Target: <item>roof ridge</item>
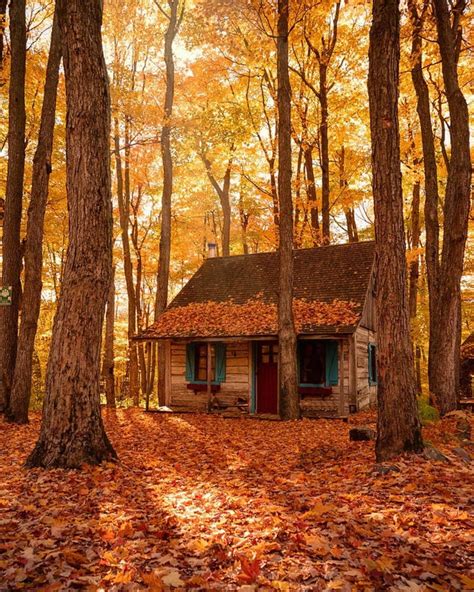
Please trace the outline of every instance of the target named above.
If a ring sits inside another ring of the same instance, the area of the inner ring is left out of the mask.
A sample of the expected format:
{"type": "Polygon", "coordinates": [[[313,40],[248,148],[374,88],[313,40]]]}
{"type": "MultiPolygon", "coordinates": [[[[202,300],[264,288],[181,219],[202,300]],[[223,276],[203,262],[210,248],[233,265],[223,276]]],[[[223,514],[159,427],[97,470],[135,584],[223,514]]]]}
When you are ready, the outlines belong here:
{"type": "MultiPolygon", "coordinates": [[[[375,239],[370,240],[362,241],[344,243],[340,243],[325,245],[321,245],[312,247],[296,248],[293,249],[293,252],[315,251],[321,249],[335,248],[342,247],[356,247],[362,245],[375,244],[375,239]]],[[[278,254],[278,249],[273,251],[263,251],[255,253],[247,253],[233,254],[225,256],[220,256],[208,258],[204,262],[215,260],[231,259],[249,257],[264,255],[269,255],[278,254]]]]}

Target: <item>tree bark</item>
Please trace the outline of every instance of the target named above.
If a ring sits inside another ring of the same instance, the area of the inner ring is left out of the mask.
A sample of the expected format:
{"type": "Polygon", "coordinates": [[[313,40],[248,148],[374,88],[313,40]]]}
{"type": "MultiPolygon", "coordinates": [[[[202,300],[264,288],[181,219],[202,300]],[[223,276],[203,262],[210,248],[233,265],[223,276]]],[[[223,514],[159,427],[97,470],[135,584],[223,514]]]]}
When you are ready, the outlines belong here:
{"type": "Polygon", "coordinates": [[[317,246],[321,244],[321,238],[317,200],[316,187],[313,163],[313,146],[311,144],[305,148],[304,154],[307,193],[310,216],[310,220],[312,240],[314,246],[317,246]]]}
{"type": "Polygon", "coordinates": [[[139,403],[139,386],[137,346],[133,339],[136,333],[136,311],[135,292],[133,276],[133,268],[130,251],[129,226],[129,216],[130,206],[128,198],[125,194],[124,189],[124,183],[122,165],[122,160],[120,154],[120,145],[119,126],[118,119],[115,118],[114,125],[115,129],[114,134],[115,161],[117,188],[117,195],[121,233],[123,256],[123,264],[126,283],[128,303],[128,361],[129,395],[136,407],[139,403]]]}
{"type": "Polygon", "coordinates": [[[328,102],[327,79],[327,64],[320,60],[319,73],[319,94],[321,111],[320,130],[322,183],[321,187],[322,203],[321,201],[322,217],[322,240],[324,244],[329,244],[331,239],[330,234],[330,204],[329,151],[328,128],[328,102]]]}
{"type": "Polygon", "coordinates": [[[460,317],[461,279],[463,270],[465,247],[467,238],[471,187],[471,169],[468,107],[458,80],[457,63],[458,58],[459,18],[466,6],[464,1],[459,2],[453,10],[453,23],[450,14],[446,0],[433,0],[444,83],[450,116],[450,130],[451,150],[445,196],[444,211],[443,241],[434,313],[437,326],[433,322],[434,337],[431,341],[430,362],[430,389],[434,402],[442,415],[456,408],[459,393],[460,337],[461,328],[460,317]]]}
{"type": "Polygon", "coordinates": [[[101,418],[99,390],[101,332],[112,267],[112,208],[111,204],[109,140],[110,126],[110,106],[107,73],[101,41],[102,0],[59,0],[57,7],[61,35],[67,98],[66,142],[67,164],[67,192],[69,216],[69,245],[59,301],[54,323],[51,348],[47,367],[46,390],[40,436],[35,448],[27,460],[27,466],[79,468],[84,463],[97,463],[117,457],[106,435],[101,418]]]}
{"type": "MultiPolygon", "coordinates": [[[[419,246],[421,233],[419,212],[420,208],[420,182],[416,181],[413,187],[411,222],[411,248],[416,250],[419,246]]],[[[409,315],[411,319],[415,319],[417,315],[418,283],[419,277],[419,257],[417,253],[410,262],[409,269],[409,315]]]]}
{"type": "Polygon", "coordinates": [[[293,247],[293,212],[291,179],[292,175],[291,146],[291,91],[288,66],[289,8],[289,0],[278,0],[277,70],[278,74],[278,109],[279,121],[278,141],[279,155],[278,170],[279,222],[279,296],[278,309],[279,331],[279,411],[282,419],[298,419],[300,412],[297,385],[296,338],[293,310],[293,286],[294,270],[293,247]]]}
{"type": "Polygon", "coordinates": [[[6,18],[7,4],[7,0],[0,0],[0,86],[2,86],[4,82],[3,72],[4,64],[4,37],[6,18]]]}
{"type": "Polygon", "coordinates": [[[400,162],[400,147],[398,115],[400,40],[400,18],[398,0],[373,0],[373,18],[370,34],[368,83],[372,148],[373,188],[375,215],[377,274],[376,279],[376,302],[377,322],[378,430],[376,446],[377,461],[384,461],[405,451],[418,452],[422,449],[421,427],[418,416],[413,358],[410,335],[406,280],[405,244],[400,162]]]}
{"type": "Polygon", "coordinates": [[[108,294],[105,322],[104,352],[102,374],[105,381],[105,390],[107,406],[113,408],[116,406],[115,393],[114,357],[114,336],[115,314],[115,268],[113,265],[112,269],[109,289],[108,294]]]}
{"type": "MultiPolygon", "coordinates": [[[[181,23],[184,7],[178,15],[180,0],[167,0],[170,11],[168,17],[168,25],[165,35],[164,57],[166,68],[166,85],[164,107],[164,119],[161,134],[161,151],[163,167],[163,185],[161,209],[161,231],[159,249],[159,256],[157,276],[157,290],[155,304],[155,321],[166,308],[168,301],[169,275],[171,252],[171,201],[173,189],[173,162],[171,150],[172,113],[174,100],[175,78],[175,71],[173,49],[173,43],[181,23]]],[[[163,344],[158,344],[157,352],[158,358],[158,405],[164,404],[165,396],[165,352],[163,344]]]]}
{"type": "Polygon", "coordinates": [[[56,13],[53,23],[48,61],[47,66],[38,142],[33,162],[31,193],[27,225],[25,253],[25,273],[20,327],[10,403],[7,415],[10,421],[18,423],[27,423],[32,381],[32,364],[35,339],[40,311],[42,283],[42,252],[44,220],[48,194],[55,121],[57,91],[61,56],[61,42],[56,13]]]}
{"type": "Polygon", "coordinates": [[[17,347],[18,321],[21,293],[21,275],[22,251],[20,238],[25,160],[25,128],[26,122],[25,95],[26,45],[25,0],[11,0],[10,9],[11,62],[10,71],[8,131],[8,159],[2,246],[3,246],[2,285],[12,287],[12,305],[0,307],[0,411],[4,411],[8,408],[13,377],[17,347]]]}
{"type": "Polygon", "coordinates": [[[439,204],[438,175],[435,144],[431,118],[429,90],[423,75],[422,41],[423,16],[418,15],[415,0],[409,0],[408,5],[412,27],[412,36],[411,59],[412,63],[411,76],[417,99],[417,111],[421,129],[424,175],[425,197],[424,211],[426,240],[425,245],[425,255],[429,302],[429,345],[428,368],[429,382],[432,383],[433,353],[435,349],[436,335],[437,329],[440,324],[436,316],[438,285],[440,271],[439,266],[439,235],[440,231],[438,213],[439,204]]]}
{"type": "MultiPolygon", "coordinates": [[[[213,187],[219,198],[221,206],[223,218],[222,243],[222,256],[229,256],[230,252],[231,211],[230,194],[231,179],[233,156],[230,157],[227,164],[223,179],[222,186],[220,185],[212,171],[212,164],[208,157],[201,151],[201,158],[205,166],[207,175],[213,187]]],[[[234,150],[234,145],[231,148],[231,155],[234,150]]]]}

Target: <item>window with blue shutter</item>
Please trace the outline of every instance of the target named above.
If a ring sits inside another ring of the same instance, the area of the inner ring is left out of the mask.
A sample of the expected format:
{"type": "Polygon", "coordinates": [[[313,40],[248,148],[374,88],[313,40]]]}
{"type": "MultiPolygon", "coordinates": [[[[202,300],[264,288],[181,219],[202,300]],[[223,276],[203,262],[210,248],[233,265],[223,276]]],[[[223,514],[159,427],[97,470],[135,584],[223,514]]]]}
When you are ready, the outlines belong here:
{"type": "Polygon", "coordinates": [[[338,341],[334,340],[301,340],[298,345],[298,366],[299,382],[300,386],[313,387],[317,387],[334,386],[338,384],[338,341]]]}
{"type": "Polygon", "coordinates": [[[376,345],[372,343],[368,343],[368,367],[369,385],[373,385],[377,384],[377,375],[376,352],[376,345]]]}
{"type": "Polygon", "coordinates": [[[326,386],[336,386],[339,381],[339,364],[338,355],[339,345],[338,341],[332,340],[326,342],[326,386]]]}
{"type": "MultiPolygon", "coordinates": [[[[186,347],[186,363],[185,376],[188,383],[197,383],[201,384],[207,382],[207,343],[188,343],[186,347]]],[[[222,343],[216,343],[211,346],[212,350],[211,369],[212,367],[212,384],[219,384],[226,381],[226,345],[222,343]]]]}

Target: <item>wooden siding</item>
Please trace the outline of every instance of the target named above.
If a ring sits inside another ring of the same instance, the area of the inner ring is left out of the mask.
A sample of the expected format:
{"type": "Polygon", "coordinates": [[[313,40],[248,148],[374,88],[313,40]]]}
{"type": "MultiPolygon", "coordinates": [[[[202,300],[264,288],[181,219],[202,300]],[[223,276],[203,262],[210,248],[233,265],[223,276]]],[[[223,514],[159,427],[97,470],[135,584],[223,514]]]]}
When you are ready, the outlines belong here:
{"type": "Polygon", "coordinates": [[[377,386],[369,383],[368,348],[368,343],[376,343],[376,335],[374,331],[360,326],[354,334],[355,343],[356,361],[355,376],[356,374],[356,400],[357,410],[365,409],[376,404],[377,386]]]}
{"type": "MultiPolygon", "coordinates": [[[[215,396],[223,405],[230,406],[235,405],[238,398],[243,399],[248,403],[250,399],[249,349],[247,342],[226,343],[226,381],[221,383],[219,392],[215,396]]],[[[184,408],[195,411],[207,411],[207,392],[195,392],[188,389],[185,375],[186,357],[186,343],[171,343],[171,384],[170,407],[184,408]]]]}
{"type": "Polygon", "coordinates": [[[338,370],[338,377],[339,375],[338,385],[332,387],[332,394],[326,398],[308,397],[303,398],[300,403],[302,415],[310,417],[325,416],[331,416],[336,417],[341,416],[345,416],[349,414],[349,389],[350,385],[349,362],[349,342],[347,338],[339,339],[338,370]]]}
{"type": "MultiPolygon", "coordinates": [[[[215,395],[220,403],[230,407],[235,405],[238,399],[242,399],[248,403],[250,412],[252,376],[253,369],[252,358],[252,345],[248,342],[228,342],[226,349],[226,381],[221,383],[219,392],[215,395]]],[[[301,411],[303,416],[311,417],[324,416],[345,416],[349,414],[349,406],[352,402],[351,395],[351,370],[350,361],[351,357],[350,342],[348,338],[339,339],[338,371],[339,379],[338,385],[332,387],[332,394],[328,397],[323,398],[315,397],[305,397],[301,399],[301,411]]],[[[170,363],[168,405],[178,410],[201,411],[207,411],[207,393],[188,390],[185,376],[186,354],[186,344],[182,342],[171,342],[169,346],[169,357],[170,363]]]]}

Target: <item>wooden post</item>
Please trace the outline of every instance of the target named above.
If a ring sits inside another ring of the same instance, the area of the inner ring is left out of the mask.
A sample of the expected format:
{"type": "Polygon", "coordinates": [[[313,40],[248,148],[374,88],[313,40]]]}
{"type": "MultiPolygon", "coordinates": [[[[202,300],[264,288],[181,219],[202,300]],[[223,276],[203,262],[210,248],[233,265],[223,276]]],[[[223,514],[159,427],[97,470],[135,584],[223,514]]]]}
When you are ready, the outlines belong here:
{"type": "Polygon", "coordinates": [[[149,383],[151,375],[151,357],[152,343],[149,341],[147,341],[145,346],[147,355],[146,374],[147,374],[145,382],[146,384],[145,403],[146,411],[149,411],[150,387],[149,383]]]}
{"type": "Polygon", "coordinates": [[[207,402],[208,412],[211,413],[212,393],[211,387],[212,377],[212,362],[211,357],[212,349],[211,342],[208,342],[207,345],[207,402]]]}
{"type": "Polygon", "coordinates": [[[345,398],[344,387],[345,389],[344,380],[344,373],[345,369],[344,362],[344,340],[339,340],[339,346],[338,344],[339,354],[338,359],[340,364],[339,397],[339,416],[341,417],[345,416],[345,398]]]}

